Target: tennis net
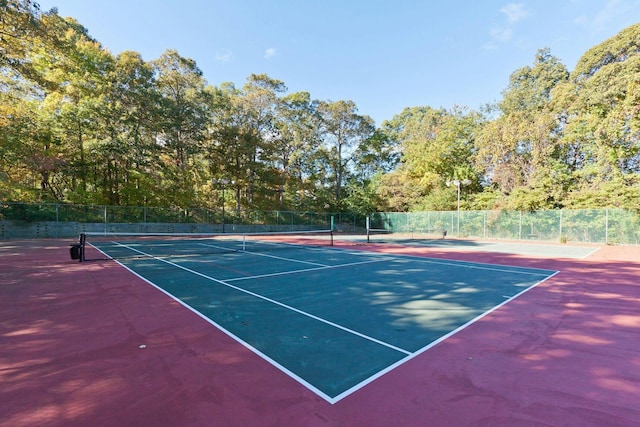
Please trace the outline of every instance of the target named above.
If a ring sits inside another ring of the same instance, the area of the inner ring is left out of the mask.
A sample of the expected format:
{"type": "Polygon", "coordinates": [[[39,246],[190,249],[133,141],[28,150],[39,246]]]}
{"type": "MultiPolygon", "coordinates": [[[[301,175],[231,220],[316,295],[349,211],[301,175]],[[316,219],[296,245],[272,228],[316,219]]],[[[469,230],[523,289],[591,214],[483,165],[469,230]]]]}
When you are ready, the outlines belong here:
{"type": "Polygon", "coordinates": [[[184,256],[194,256],[219,253],[219,254],[243,252],[266,252],[288,250],[292,251],[310,248],[333,246],[333,232],[329,230],[312,230],[304,231],[253,233],[221,233],[217,234],[199,233],[130,233],[90,232],[84,233],[80,236],[81,252],[84,256],[86,246],[90,246],[99,250],[108,258],[155,257],[184,256]]]}

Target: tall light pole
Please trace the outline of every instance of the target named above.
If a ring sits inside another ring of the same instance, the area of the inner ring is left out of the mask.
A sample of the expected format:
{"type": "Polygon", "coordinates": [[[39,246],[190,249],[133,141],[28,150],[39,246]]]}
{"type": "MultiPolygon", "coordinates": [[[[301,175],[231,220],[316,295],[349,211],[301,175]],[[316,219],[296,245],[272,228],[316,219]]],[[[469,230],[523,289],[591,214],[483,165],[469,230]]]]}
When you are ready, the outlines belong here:
{"type": "Polygon", "coordinates": [[[460,235],[460,204],[461,188],[464,184],[464,186],[468,185],[472,182],[467,179],[463,180],[455,180],[447,181],[446,184],[448,187],[454,185],[457,189],[457,232],[458,238],[460,235]]]}
{"type": "Polygon", "coordinates": [[[225,192],[226,186],[230,184],[233,185],[235,184],[235,181],[224,178],[220,179],[213,178],[211,183],[215,186],[219,186],[222,190],[222,231],[224,234],[225,230],[225,192]]]}

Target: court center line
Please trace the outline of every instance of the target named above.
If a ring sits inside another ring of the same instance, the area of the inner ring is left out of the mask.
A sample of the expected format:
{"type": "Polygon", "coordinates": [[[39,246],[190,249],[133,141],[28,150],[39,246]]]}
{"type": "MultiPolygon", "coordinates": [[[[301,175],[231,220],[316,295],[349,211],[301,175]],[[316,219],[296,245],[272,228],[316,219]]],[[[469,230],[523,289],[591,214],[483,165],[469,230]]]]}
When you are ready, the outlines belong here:
{"type": "Polygon", "coordinates": [[[122,243],[112,241],[111,243],[121,246],[133,251],[173,266],[201,277],[255,297],[295,312],[344,331],[370,341],[407,355],[414,353],[356,331],[325,319],[319,317],[312,314],[288,305],[273,299],[233,285],[222,280],[215,278],[172,262],[144,252],[122,243]]]}

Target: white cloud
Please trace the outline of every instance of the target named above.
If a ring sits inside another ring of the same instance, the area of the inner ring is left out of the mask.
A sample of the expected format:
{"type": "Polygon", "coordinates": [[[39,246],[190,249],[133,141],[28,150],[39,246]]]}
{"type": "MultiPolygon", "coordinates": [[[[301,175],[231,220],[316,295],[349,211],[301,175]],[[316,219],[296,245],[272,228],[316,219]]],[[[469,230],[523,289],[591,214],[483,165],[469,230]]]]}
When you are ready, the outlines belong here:
{"type": "MultiPolygon", "coordinates": [[[[511,40],[514,34],[514,30],[517,23],[528,16],[530,13],[523,3],[510,3],[499,10],[505,17],[505,23],[498,25],[494,25],[489,32],[491,38],[494,42],[505,43],[511,40]]],[[[488,43],[484,45],[484,49],[493,49],[497,48],[496,43],[488,43]]]]}
{"type": "Polygon", "coordinates": [[[267,48],[264,55],[265,59],[270,59],[275,56],[277,52],[275,48],[267,48]]]}
{"type": "Polygon", "coordinates": [[[510,3],[500,10],[507,18],[507,23],[510,25],[514,24],[529,15],[529,11],[525,7],[523,3],[510,3]]]}
{"type": "Polygon", "coordinates": [[[490,32],[492,39],[497,40],[495,41],[505,42],[509,40],[512,36],[513,32],[512,28],[506,27],[493,27],[490,32]]]}
{"type": "Polygon", "coordinates": [[[230,62],[233,58],[233,56],[232,52],[226,49],[222,49],[217,52],[215,56],[216,61],[226,63],[230,62]]]}

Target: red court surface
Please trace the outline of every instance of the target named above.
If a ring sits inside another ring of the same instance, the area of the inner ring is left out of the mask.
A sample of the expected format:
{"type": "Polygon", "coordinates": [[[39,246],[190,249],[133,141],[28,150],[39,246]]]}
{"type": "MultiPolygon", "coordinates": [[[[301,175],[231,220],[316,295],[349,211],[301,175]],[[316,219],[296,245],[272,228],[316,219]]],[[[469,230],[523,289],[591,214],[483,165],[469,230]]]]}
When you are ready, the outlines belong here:
{"type": "MultiPolygon", "coordinates": [[[[444,341],[333,405],[328,403],[178,303],[112,261],[75,262],[69,258],[69,240],[42,240],[34,241],[0,241],[0,426],[368,426],[640,426],[640,247],[603,247],[584,259],[548,259],[482,252],[446,252],[441,249],[421,249],[425,256],[559,270],[560,273],[444,341]]],[[[383,251],[399,252],[398,246],[375,246],[383,251]]],[[[89,247],[87,258],[99,258],[89,247]]]]}

